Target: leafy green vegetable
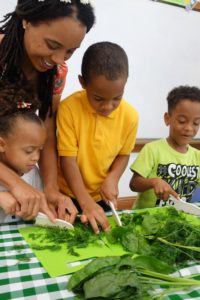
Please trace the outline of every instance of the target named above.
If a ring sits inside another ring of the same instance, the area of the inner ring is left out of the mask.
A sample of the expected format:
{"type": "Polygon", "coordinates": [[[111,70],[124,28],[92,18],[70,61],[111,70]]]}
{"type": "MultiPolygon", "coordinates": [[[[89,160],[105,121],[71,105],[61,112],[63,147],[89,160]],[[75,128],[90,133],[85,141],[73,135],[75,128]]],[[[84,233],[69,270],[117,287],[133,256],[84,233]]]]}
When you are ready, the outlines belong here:
{"type": "Polygon", "coordinates": [[[67,252],[78,257],[77,249],[86,247],[90,244],[97,244],[101,247],[109,247],[110,244],[121,244],[124,249],[130,254],[122,257],[114,257],[98,258],[94,260],[72,276],[69,282],[68,288],[78,294],[78,300],[89,299],[122,299],[126,300],[139,299],[154,299],[146,293],[148,288],[153,289],[153,285],[161,285],[177,287],[185,287],[193,285],[200,285],[198,280],[187,278],[175,278],[168,275],[181,266],[185,266],[188,260],[200,261],[200,221],[194,217],[190,217],[182,212],[178,212],[174,207],[166,207],[159,209],[146,209],[135,212],[131,214],[122,214],[121,219],[124,226],[112,228],[109,233],[102,232],[98,235],[94,234],[90,228],[78,222],[75,227],[75,231],[68,231],[64,229],[54,228],[45,228],[45,234],[31,235],[35,246],[39,249],[43,249],[42,240],[48,241],[51,250],[56,250],[56,245],[66,245],[67,252]],[[36,240],[40,240],[40,245],[36,244],[36,240]]]}
{"type": "Polygon", "coordinates": [[[157,218],[151,215],[145,215],[143,219],[141,224],[142,226],[142,228],[144,235],[152,235],[157,233],[160,227],[160,223],[159,225],[157,218]]]}
{"type": "Polygon", "coordinates": [[[106,271],[102,272],[86,282],[85,282],[83,287],[84,293],[86,299],[96,298],[100,297],[110,299],[118,299],[132,296],[137,295],[139,284],[137,276],[135,273],[131,272],[130,273],[125,270],[120,270],[112,269],[114,270],[106,271]]]}
{"type": "Polygon", "coordinates": [[[133,257],[133,263],[136,268],[140,268],[147,269],[152,271],[159,272],[164,274],[168,274],[174,272],[175,270],[175,268],[162,261],[151,256],[150,256],[138,255],[140,256],[133,257]]]}
{"type": "Polygon", "coordinates": [[[80,295],[79,299],[110,299],[108,300],[121,299],[127,300],[136,299],[140,300],[149,299],[154,299],[154,296],[148,294],[148,292],[154,288],[154,285],[161,285],[178,287],[191,286],[200,286],[200,281],[186,278],[180,278],[162,274],[166,272],[165,268],[168,268],[168,271],[172,271],[169,266],[156,259],[152,260],[152,257],[139,256],[131,258],[130,254],[122,257],[109,257],[95,259],[79,271],[72,275],[68,283],[68,289],[72,290],[80,295]],[[161,274],[156,270],[161,270],[161,274]]]}
{"type": "Polygon", "coordinates": [[[104,233],[97,235],[93,233],[91,228],[77,221],[76,225],[74,230],[68,230],[56,227],[42,227],[42,232],[31,234],[29,236],[30,239],[34,240],[34,243],[30,246],[34,249],[38,250],[42,250],[47,249],[51,251],[57,251],[61,249],[61,245],[66,245],[66,250],[67,248],[68,253],[74,256],[79,256],[77,249],[82,248],[86,248],[90,243],[97,244],[102,248],[102,245],[107,246],[106,241],[105,243],[103,239],[104,233]],[[41,245],[44,241],[48,243],[48,245],[41,245]],[[37,240],[39,242],[37,245],[37,240]]]}
{"type": "Polygon", "coordinates": [[[129,251],[134,253],[138,253],[139,251],[139,237],[135,234],[132,232],[126,232],[126,234],[124,234],[121,238],[121,242],[122,246],[129,251]]]}
{"type": "MultiPolygon", "coordinates": [[[[171,265],[177,265],[177,267],[184,266],[188,260],[193,260],[195,261],[200,259],[200,252],[196,250],[200,247],[200,223],[198,220],[196,223],[190,222],[184,213],[176,211],[176,209],[172,207],[165,207],[165,208],[154,210],[155,211],[145,209],[130,215],[123,215],[121,219],[125,226],[122,239],[121,235],[118,238],[123,246],[127,251],[133,252],[132,244],[138,241],[138,248],[136,253],[140,254],[149,255],[158,258],[162,257],[163,261],[171,265]],[[121,239],[130,241],[126,243],[123,243],[121,239]]],[[[111,231],[109,239],[112,241],[113,230],[111,231]]],[[[114,241],[117,242],[116,232],[114,241]]],[[[194,221],[195,217],[193,217],[194,221]]]]}
{"type": "Polygon", "coordinates": [[[122,214],[121,218],[123,225],[122,227],[116,227],[111,229],[110,233],[106,233],[102,232],[98,235],[94,234],[90,227],[77,222],[73,231],[57,228],[46,228],[44,233],[33,234],[29,236],[34,242],[32,247],[38,250],[48,249],[53,251],[57,251],[61,245],[65,245],[68,253],[74,256],[79,256],[77,249],[81,248],[85,248],[90,244],[95,244],[101,247],[109,247],[109,244],[121,244],[124,249],[128,252],[158,258],[158,260],[161,256],[163,261],[170,265],[176,265],[177,267],[184,266],[188,260],[200,261],[200,252],[196,251],[199,246],[200,249],[200,223],[199,221],[195,223],[189,221],[185,214],[172,207],[164,207],[166,208],[154,209],[148,209],[140,210],[132,214],[122,214]],[[43,241],[48,242],[47,246],[42,245],[43,241]],[[40,243],[37,245],[37,240],[40,243]]]}
{"type": "Polygon", "coordinates": [[[111,267],[119,263],[121,258],[117,256],[112,256],[110,257],[102,258],[98,258],[94,260],[89,263],[82,269],[75,273],[73,277],[71,277],[69,282],[68,284],[68,288],[70,289],[77,290],[83,284],[86,279],[91,278],[94,274],[98,273],[99,269],[106,269],[111,267]]]}
{"type": "Polygon", "coordinates": [[[147,295],[146,291],[147,287],[146,284],[142,289],[138,281],[137,275],[134,270],[135,269],[133,260],[132,260],[131,256],[127,255],[122,257],[118,256],[98,258],[92,261],[82,269],[74,274],[70,279],[68,283],[68,289],[69,289],[82,294],[84,290],[84,299],[116,299],[133,299],[133,295],[137,297],[142,293],[143,297],[147,295]]]}

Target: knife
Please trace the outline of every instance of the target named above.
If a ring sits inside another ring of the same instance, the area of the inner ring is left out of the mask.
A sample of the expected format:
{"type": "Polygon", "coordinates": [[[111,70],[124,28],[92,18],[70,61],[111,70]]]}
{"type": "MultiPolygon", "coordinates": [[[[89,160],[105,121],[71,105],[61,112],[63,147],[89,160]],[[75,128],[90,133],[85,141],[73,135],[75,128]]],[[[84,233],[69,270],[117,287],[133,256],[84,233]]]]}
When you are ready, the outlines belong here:
{"type": "Polygon", "coordinates": [[[118,214],[114,206],[113,202],[109,201],[108,203],[112,211],[113,216],[117,225],[120,226],[122,226],[122,223],[118,214]]]}
{"type": "Polygon", "coordinates": [[[40,212],[39,212],[35,220],[35,225],[51,227],[57,227],[69,229],[71,230],[74,229],[74,226],[70,223],[61,219],[55,219],[55,221],[54,223],[50,221],[48,217],[46,217],[48,216],[44,214],[40,212]]]}
{"type": "Polygon", "coordinates": [[[200,208],[194,204],[189,203],[184,201],[180,198],[181,199],[176,199],[174,196],[170,195],[169,197],[169,201],[170,200],[174,203],[174,207],[178,210],[181,210],[185,212],[193,215],[200,216],[200,208]]]}

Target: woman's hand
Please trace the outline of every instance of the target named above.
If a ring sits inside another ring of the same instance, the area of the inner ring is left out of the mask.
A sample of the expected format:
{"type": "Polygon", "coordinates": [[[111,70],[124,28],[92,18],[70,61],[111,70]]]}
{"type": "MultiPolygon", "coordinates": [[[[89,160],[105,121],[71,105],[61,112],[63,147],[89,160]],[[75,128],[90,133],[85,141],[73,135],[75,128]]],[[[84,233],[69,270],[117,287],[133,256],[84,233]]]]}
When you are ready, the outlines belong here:
{"type": "Polygon", "coordinates": [[[59,218],[67,221],[68,222],[73,223],[76,217],[78,212],[76,208],[71,199],[67,196],[61,193],[57,190],[53,189],[46,189],[45,192],[48,204],[52,212],[56,218],[59,218]]]}
{"type": "Polygon", "coordinates": [[[10,192],[15,199],[18,203],[20,208],[18,210],[16,214],[17,216],[27,220],[34,219],[32,218],[36,217],[40,209],[40,205],[43,205],[43,212],[53,221],[54,219],[47,205],[45,207],[44,203],[46,203],[45,195],[44,194],[22,180],[20,180],[17,185],[15,185],[11,190],[10,188],[10,192]]]}
{"type": "Polygon", "coordinates": [[[0,207],[4,210],[5,214],[12,215],[16,215],[16,212],[19,211],[20,207],[18,203],[15,198],[14,198],[10,192],[0,192],[0,207]]]}

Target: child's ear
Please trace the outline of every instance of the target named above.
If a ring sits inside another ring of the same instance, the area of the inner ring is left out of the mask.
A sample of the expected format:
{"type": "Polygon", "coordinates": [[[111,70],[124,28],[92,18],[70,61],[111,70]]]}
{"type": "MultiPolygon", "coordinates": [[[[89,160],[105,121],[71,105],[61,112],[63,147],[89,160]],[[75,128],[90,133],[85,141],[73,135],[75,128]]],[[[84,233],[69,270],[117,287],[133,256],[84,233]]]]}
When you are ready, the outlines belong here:
{"type": "Polygon", "coordinates": [[[170,116],[168,112],[165,112],[164,117],[164,119],[166,126],[169,126],[170,120],[170,116]]]}
{"type": "Polygon", "coordinates": [[[86,85],[82,76],[80,75],[78,75],[78,78],[81,85],[84,90],[86,87],[86,85]]]}
{"type": "Polygon", "coordinates": [[[6,152],[5,151],[5,145],[6,145],[5,141],[1,136],[0,138],[0,153],[6,152]]]}

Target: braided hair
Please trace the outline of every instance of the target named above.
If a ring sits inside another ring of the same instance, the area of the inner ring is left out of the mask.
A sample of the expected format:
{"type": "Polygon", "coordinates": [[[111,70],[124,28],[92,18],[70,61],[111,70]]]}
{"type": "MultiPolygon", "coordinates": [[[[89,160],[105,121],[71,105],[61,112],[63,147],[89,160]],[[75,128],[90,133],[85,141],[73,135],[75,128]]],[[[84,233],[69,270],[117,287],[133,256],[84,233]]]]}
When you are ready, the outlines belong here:
{"type": "MultiPolygon", "coordinates": [[[[75,14],[77,19],[81,21],[87,28],[87,33],[93,25],[95,20],[93,8],[90,4],[84,4],[79,1],[81,0],[71,0],[71,3],[58,0],[47,0],[43,1],[33,0],[18,0],[18,2],[15,11],[7,14],[1,22],[4,24],[0,27],[0,31],[4,36],[0,45],[0,80],[7,78],[11,82],[19,81],[21,77],[24,77],[22,70],[21,63],[24,51],[23,46],[24,30],[22,25],[22,21],[25,20],[35,25],[39,23],[54,20],[62,17],[71,16],[75,14]]],[[[50,112],[49,116],[52,116],[52,102],[53,84],[54,76],[57,72],[57,67],[55,66],[54,68],[45,72],[39,74],[39,79],[38,96],[41,102],[40,115],[44,120],[48,112],[50,112]]]]}
{"type": "Polygon", "coordinates": [[[0,115],[0,136],[8,136],[14,127],[15,123],[18,118],[23,118],[24,120],[28,120],[38,124],[42,126],[43,122],[38,115],[36,115],[35,111],[40,108],[40,102],[36,96],[32,93],[32,89],[28,86],[27,82],[10,83],[8,80],[0,80],[0,108],[1,106],[0,115]]]}

